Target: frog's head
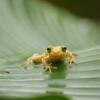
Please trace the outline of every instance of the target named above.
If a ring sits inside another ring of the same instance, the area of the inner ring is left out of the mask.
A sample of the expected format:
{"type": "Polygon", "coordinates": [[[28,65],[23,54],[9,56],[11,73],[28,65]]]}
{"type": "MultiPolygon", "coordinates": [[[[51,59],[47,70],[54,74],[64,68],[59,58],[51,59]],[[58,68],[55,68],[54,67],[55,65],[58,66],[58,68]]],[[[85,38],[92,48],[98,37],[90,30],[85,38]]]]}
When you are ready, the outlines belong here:
{"type": "Polygon", "coordinates": [[[47,54],[48,52],[50,56],[54,57],[58,57],[59,59],[59,57],[63,58],[64,57],[66,53],[67,47],[63,46],[51,46],[47,48],[47,54]]]}

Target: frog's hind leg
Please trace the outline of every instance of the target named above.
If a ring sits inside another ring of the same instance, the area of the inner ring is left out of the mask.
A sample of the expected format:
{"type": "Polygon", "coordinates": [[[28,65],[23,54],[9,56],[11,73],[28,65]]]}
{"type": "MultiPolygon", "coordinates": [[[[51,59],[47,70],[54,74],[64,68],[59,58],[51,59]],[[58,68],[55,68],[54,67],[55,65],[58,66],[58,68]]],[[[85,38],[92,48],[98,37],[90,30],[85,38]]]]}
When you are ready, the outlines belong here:
{"type": "Polygon", "coordinates": [[[21,64],[21,68],[22,66],[24,69],[28,69],[27,68],[28,65],[26,61],[24,64],[21,64]]]}
{"type": "Polygon", "coordinates": [[[28,65],[33,63],[31,58],[32,57],[28,58],[26,62],[20,66],[23,67],[25,69],[27,69],[28,65]]]}
{"type": "Polygon", "coordinates": [[[74,52],[72,52],[73,57],[74,56],[78,56],[78,54],[74,52]]]}

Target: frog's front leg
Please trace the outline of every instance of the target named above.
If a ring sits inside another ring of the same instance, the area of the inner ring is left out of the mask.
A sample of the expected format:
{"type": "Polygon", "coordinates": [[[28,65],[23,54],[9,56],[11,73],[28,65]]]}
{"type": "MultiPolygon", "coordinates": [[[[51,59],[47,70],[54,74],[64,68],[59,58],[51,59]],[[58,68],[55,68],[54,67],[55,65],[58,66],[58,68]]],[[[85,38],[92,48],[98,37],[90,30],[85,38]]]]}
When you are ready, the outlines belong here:
{"type": "Polygon", "coordinates": [[[72,65],[70,64],[76,64],[77,66],[77,63],[74,56],[72,57],[67,57],[67,60],[68,64],[72,65]]]}
{"type": "Polygon", "coordinates": [[[76,64],[77,66],[77,63],[75,59],[76,56],[78,56],[77,53],[73,52],[72,52],[72,57],[70,59],[70,64],[76,64]]]}
{"type": "Polygon", "coordinates": [[[69,59],[68,63],[71,64],[76,64],[76,63],[75,59],[69,59]]]}
{"type": "Polygon", "coordinates": [[[73,64],[77,64],[77,62],[75,60],[75,56],[77,56],[77,54],[73,52],[67,52],[66,55],[67,60],[68,64],[71,64],[69,65],[73,64]]]}
{"type": "Polygon", "coordinates": [[[51,69],[51,64],[48,63],[45,58],[42,59],[43,69],[45,69],[45,71],[48,71],[49,69],[50,74],[52,72],[51,69]]]}

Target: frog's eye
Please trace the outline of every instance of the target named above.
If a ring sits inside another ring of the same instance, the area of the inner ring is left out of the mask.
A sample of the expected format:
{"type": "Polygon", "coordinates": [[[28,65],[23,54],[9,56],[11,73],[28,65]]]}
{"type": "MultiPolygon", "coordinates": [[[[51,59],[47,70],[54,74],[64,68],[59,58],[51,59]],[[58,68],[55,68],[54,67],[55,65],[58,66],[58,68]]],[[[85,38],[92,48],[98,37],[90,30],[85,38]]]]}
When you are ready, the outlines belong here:
{"type": "Polygon", "coordinates": [[[62,47],[62,51],[65,52],[67,49],[67,47],[62,47]]]}
{"type": "Polygon", "coordinates": [[[51,48],[49,46],[47,49],[48,54],[49,53],[51,52],[51,48]]]}

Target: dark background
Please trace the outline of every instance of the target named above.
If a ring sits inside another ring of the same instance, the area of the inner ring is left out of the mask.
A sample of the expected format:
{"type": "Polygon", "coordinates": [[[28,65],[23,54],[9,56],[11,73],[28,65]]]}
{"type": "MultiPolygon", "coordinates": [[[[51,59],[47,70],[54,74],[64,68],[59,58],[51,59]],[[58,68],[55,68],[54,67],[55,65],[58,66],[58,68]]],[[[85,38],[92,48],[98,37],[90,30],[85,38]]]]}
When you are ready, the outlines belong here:
{"type": "Polygon", "coordinates": [[[100,21],[100,0],[43,0],[45,1],[52,4],[53,5],[54,5],[63,9],[68,10],[73,13],[81,17],[89,18],[95,20],[96,21],[100,21]]]}

